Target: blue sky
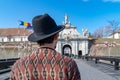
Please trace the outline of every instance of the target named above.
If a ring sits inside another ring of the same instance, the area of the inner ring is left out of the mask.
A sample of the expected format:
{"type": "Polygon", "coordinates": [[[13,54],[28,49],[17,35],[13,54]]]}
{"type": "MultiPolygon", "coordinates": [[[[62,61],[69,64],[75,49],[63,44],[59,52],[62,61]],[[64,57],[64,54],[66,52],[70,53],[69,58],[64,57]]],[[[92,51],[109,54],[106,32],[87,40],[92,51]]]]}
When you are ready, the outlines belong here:
{"type": "MultiPolygon", "coordinates": [[[[95,30],[99,28],[99,27],[103,27],[108,25],[109,24],[108,21],[111,20],[116,20],[120,22],[120,0],[0,0],[0,28],[17,28],[19,27],[19,23],[18,20],[22,20],[31,23],[32,19],[34,16],[42,14],[47,13],[53,18],[55,19],[57,24],[60,25],[61,25],[64,20],[64,15],[67,14],[69,15],[69,20],[73,26],[76,26],[78,31],[81,33],[82,29],[83,28],[87,28],[90,33],[93,33],[94,31],[95,30]]],[[[21,25],[20,27],[22,27],[21,25]]]]}

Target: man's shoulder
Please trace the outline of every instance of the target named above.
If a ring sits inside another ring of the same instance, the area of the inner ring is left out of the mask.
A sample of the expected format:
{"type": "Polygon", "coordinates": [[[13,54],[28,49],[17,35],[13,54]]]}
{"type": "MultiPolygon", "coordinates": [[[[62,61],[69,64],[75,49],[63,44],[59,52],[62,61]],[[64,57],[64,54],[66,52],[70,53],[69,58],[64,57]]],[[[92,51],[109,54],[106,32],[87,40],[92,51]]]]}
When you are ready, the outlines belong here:
{"type": "Polygon", "coordinates": [[[28,56],[26,56],[19,58],[14,64],[13,66],[16,67],[19,65],[23,64],[23,63],[27,60],[28,56]]]}

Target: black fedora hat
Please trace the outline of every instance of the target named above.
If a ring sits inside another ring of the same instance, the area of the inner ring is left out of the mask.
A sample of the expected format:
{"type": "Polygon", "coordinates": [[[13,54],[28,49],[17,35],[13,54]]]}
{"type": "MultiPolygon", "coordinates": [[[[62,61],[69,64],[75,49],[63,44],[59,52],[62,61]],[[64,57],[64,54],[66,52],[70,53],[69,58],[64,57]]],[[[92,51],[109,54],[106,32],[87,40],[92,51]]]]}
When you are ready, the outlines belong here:
{"type": "Polygon", "coordinates": [[[34,32],[30,35],[28,36],[28,40],[34,42],[36,42],[40,40],[44,39],[57,33],[63,30],[64,28],[64,26],[62,25],[57,26],[55,22],[48,14],[43,14],[45,15],[39,15],[34,17],[32,21],[33,30],[34,32]]]}

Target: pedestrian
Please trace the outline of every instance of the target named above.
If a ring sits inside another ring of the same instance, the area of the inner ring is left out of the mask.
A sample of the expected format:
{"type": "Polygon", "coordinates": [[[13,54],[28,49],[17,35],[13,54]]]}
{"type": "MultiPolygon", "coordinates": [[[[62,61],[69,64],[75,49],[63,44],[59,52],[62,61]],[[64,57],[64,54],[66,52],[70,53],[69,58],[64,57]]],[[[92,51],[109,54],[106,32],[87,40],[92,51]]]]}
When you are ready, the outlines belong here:
{"type": "Polygon", "coordinates": [[[64,26],[62,25],[57,26],[54,20],[47,14],[42,14],[44,15],[39,15],[34,17],[32,21],[33,28],[33,32],[32,34],[28,36],[28,40],[32,42],[36,42],[39,46],[32,52],[29,55],[22,58],[16,61],[12,68],[10,75],[10,80],[81,80],[80,75],[80,73],[77,66],[76,62],[72,59],[66,56],[62,55],[58,52],[55,49],[58,40],[59,32],[62,31],[64,28],[64,26]]]}

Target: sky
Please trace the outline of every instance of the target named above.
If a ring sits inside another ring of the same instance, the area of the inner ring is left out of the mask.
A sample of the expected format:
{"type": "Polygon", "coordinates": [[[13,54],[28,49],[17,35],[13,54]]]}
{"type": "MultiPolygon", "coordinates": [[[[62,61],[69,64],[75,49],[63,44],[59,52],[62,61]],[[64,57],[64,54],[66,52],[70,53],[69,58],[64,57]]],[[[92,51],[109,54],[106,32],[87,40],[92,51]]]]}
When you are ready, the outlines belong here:
{"type": "Polygon", "coordinates": [[[19,20],[32,23],[32,21],[33,17],[39,15],[47,13],[56,21],[57,25],[61,25],[62,24],[64,20],[64,16],[67,14],[69,16],[69,20],[73,26],[77,27],[78,32],[82,33],[82,29],[84,28],[88,29],[89,32],[92,33],[97,29],[100,27],[103,27],[109,25],[108,21],[116,20],[116,21],[120,22],[120,0],[0,0],[0,28],[17,28],[19,27],[24,28],[24,26],[19,26],[19,20]]]}

